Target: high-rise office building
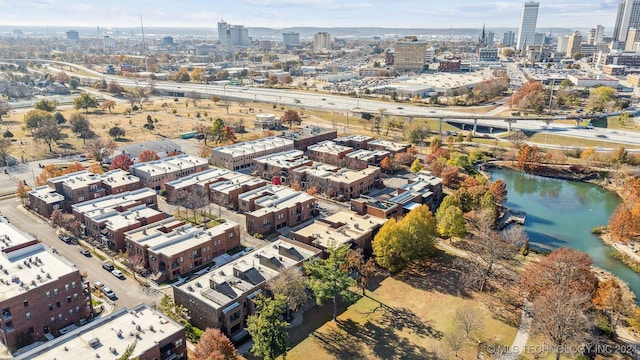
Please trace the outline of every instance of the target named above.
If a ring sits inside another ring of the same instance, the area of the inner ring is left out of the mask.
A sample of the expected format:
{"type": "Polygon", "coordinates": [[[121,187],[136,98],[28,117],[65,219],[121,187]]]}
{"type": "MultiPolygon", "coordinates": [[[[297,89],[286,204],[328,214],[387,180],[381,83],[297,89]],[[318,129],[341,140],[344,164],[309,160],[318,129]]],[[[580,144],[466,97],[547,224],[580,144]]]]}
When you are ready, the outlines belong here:
{"type": "Polygon", "coordinates": [[[229,48],[236,46],[247,46],[251,44],[249,38],[248,34],[248,30],[242,25],[231,25],[221,20],[218,24],[218,37],[221,45],[225,46],[229,48]]]}
{"type": "Polygon", "coordinates": [[[527,44],[532,44],[534,40],[539,6],[539,2],[530,1],[524,3],[522,12],[521,21],[518,33],[517,43],[516,50],[524,50],[527,44]]]}
{"type": "Polygon", "coordinates": [[[424,69],[426,61],[426,55],[429,44],[424,41],[418,41],[417,37],[413,36],[408,36],[402,40],[395,43],[395,52],[394,67],[397,72],[410,72],[421,73],[424,69]]]}
{"type": "Polygon", "coordinates": [[[299,45],[299,33],[290,31],[282,34],[283,36],[283,42],[285,49],[289,49],[295,46],[299,45]]]}
{"type": "Polygon", "coordinates": [[[594,45],[603,43],[604,37],[604,26],[600,25],[596,25],[595,30],[596,28],[594,39],[594,45]]]}
{"type": "Polygon", "coordinates": [[[79,32],[75,30],[68,30],[66,33],[67,39],[69,40],[78,41],[79,39],[79,32]]]}
{"type": "Polygon", "coordinates": [[[569,36],[567,35],[559,35],[558,38],[557,47],[557,51],[560,53],[565,53],[567,52],[567,48],[569,36]]]}
{"type": "Polygon", "coordinates": [[[331,34],[326,32],[320,32],[314,35],[314,52],[317,53],[324,51],[322,50],[330,49],[332,41],[331,34]]]}
{"type": "Polygon", "coordinates": [[[582,40],[582,35],[577,31],[568,37],[567,48],[567,56],[569,57],[573,57],[576,53],[580,52],[582,40]]]}
{"type": "Polygon", "coordinates": [[[502,44],[507,47],[514,46],[515,44],[515,36],[516,34],[512,31],[508,31],[503,34],[502,44]]]}
{"type": "Polygon", "coordinates": [[[640,28],[640,0],[622,0],[619,5],[617,15],[616,22],[613,34],[613,40],[619,42],[625,42],[628,35],[629,28],[640,28]]]}
{"type": "Polygon", "coordinates": [[[628,32],[628,35],[625,42],[625,46],[624,50],[629,50],[627,51],[635,50],[633,49],[638,47],[633,45],[640,42],[640,29],[634,28],[630,28],[628,32]]]}

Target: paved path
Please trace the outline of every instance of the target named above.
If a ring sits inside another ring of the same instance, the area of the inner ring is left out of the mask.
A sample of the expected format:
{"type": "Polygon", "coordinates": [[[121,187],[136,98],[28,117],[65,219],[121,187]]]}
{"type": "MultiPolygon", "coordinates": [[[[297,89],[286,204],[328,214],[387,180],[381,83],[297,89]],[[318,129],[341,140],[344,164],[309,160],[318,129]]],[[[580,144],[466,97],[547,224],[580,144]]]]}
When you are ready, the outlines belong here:
{"type": "Polygon", "coordinates": [[[518,331],[510,348],[510,351],[498,357],[499,360],[514,360],[518,358],[518,356],[524,352],[528,339],[532,321],[532,317],[530,312],[531,304],[530,302],[525,300],[525,302],[518,331]]]}

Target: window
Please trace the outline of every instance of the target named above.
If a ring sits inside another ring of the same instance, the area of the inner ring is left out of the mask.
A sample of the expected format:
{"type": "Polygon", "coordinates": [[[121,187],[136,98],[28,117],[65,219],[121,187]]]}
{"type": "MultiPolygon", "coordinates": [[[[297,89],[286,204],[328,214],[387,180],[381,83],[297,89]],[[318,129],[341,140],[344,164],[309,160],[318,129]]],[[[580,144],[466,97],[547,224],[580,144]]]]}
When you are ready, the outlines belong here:
{"type": "Polygon", "coordinates": [[[175,341],[175,347],[178,348],[182,346],[183,344],[183,340],[181,339],[179,339],[175,341]]]}
{"type": "Polygon", "coordinates": [[[51,316],[50,318],[50,322],[53,323],[55,322],[55,316],[51,316]]]}
{"type": "Polygon", "coordinates": [[[72,283],[72,288],[76,289],[74,288],[76,288],[76,283],[74,280],[72,283]]]}
{"type": "Polygon", "coordinates": [[[236,235],[235,234],[234,232],[230,232],[228,237],[231,238],[232,238],[236,235]]]}
{"type": "Polygon", "coordinates": [[[56,301],[56,307],[59,308],[61,307],[61,305],[60,301],[56,301]]]}
{"type": "Polygon", "coordinates": [[[69,291],[70,287],[69,288],[69,284],[65,284],[65,291],[69,291]]]}
{"type": "Polygon", "coordinates": [[[25,315],[27,320],[30,320],[31,318],[31,313],[29,312],[28,311],[25,315]]]}
{"type": "Polygon", "coordinates": [[[5,324],[6,332],[9,333],[14,331],[15,329],[12,323],[12,321],[7,321],[5,324]]]}
{"type": "Polygon", "coordinates": [[[80,313],[80,306],[76,306],[75,311],[76,309],[76,313],[80,313]]]}
{"type": "Polygon", "coordinates": [[[61,313],[59,314],[58,315],[58,320],[61,321],[63,320],[63,314],[61,313]]]}
{"type": "Polygon", "coordinates": [[[11,308],[4,308],[2,311],[4,319],[10,319],[12,316],[10,309],[11,308]]]}
{"type": "Polygon", "coordinates": [[[24,303],[24,307],[28,307],[29,305],[29,301],[28,300],[24,300],[23,305],[24,303]]]}
{"type": "Polygon", "coordinates": [[[73,316],[74,312],[74,309],[69,309],[69,315],[72,316],[73,316]]]}
{"type": "Polygon", "coordinates": [[[52,311],[53,309],[53,304],[48,304],[49,311],[52,311]]]}
{"type": "Polygon", "coordinates": [[[50,298],[51,297],[51,293],[52,292],[48,291],[46,293],[46,298],[50,298]]]}
{"type": "Polygon", "coordinates": [[[78,300],[78,294],[76,293],[74,293],[73,297],[75,302],[76,301],[78,300]]]}
{"type": "Polygon", "coordinates": [[[284,214],[278,214],[278,217],[276,218],[281,219],[284,217],[284,214]]]}
{"type": "Polygon", "coordinates": [[[54,291],[54,295],[56,295],[56,297],[59,293],[58,288],[55,288],[54,291]]]}
{"type": "Polygon", "coordinates": [[[67,296],[67,302],[70,303],[71,303],[72,299],[71,296],[67,296]]]}
{"type": "Polygon", "coordinates": [[[78,198],[78,202],[83,202],[85,198],[83,197],[85,196],[81,196],[79,197],[78,198]]]}

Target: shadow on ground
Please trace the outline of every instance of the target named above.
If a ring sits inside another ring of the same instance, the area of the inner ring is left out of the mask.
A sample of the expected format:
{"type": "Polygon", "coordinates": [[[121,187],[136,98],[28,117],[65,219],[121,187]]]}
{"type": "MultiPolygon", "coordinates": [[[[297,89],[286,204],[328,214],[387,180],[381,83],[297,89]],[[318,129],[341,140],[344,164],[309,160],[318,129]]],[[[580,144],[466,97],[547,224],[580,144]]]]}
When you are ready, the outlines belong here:
{"type": "Polygon", "coordinates": [[[462,284],[461,273],[454,265],[455,256],[446,253],[442,251],[438,250],[435,256],[430,259],[419,264],[417,263],[412,265],[395,276],[396,279],[416,288],[426,291],[436,291],[445,294],[461,297],[468,297],[469,295],[462,284]]]}

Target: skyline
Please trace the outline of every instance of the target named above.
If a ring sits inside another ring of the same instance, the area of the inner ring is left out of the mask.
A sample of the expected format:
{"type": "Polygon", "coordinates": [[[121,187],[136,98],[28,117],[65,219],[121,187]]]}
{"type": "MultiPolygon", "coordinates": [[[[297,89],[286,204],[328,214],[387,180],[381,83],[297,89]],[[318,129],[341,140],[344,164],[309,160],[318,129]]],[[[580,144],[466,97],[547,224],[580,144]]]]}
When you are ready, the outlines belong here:
{"type": "MultiPolygon", "coordinates": [[[[140,25],[140,14],[146,27],[209,27],[215,30],[218,21],[223,20],[229,23],[253,27],[285,28],[292,27],[365,27],[414,28],[467,28],[518,27],[524,1],[489,1],[455,0],[444,3],[431,1],[403,0],[392,2],[377,0],[240,0],[217,7],[204,0],[189,1],[189,5],[169,0],[144,0],[132,1],[114,0],[98,3],[78,3],[72,0],[0,0],[0,11],[3,15],[3,26],[66,26],[135,27],[140,25]]],[[[606,33],[612,33],[619,0],[557,0],[553,1],[541,0],[537,27],[591,28],[597,24],[604,25],[606,33]]]]}

